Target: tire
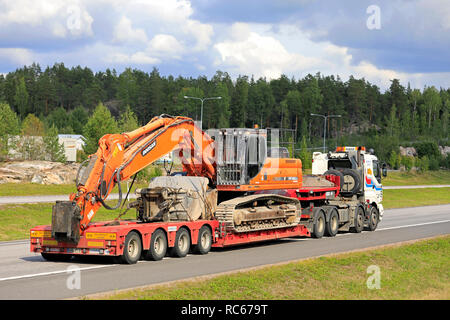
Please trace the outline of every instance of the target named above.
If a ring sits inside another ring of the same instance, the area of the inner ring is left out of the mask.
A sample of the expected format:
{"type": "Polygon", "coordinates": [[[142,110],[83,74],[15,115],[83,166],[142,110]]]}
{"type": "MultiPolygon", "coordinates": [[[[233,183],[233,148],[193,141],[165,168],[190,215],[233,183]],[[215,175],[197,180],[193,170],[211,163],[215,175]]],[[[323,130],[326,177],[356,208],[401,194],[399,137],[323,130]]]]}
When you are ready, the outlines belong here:
{"type": "Polygon", "coordinates": [[[185,257],[188,253],[190,249],[190,236],[188,230],[184,228],[182,228],[178,230],[176,234],[174,247],[170,249],[170,255],[174,257],[178,257],[180,258],[185,257]]]}
{"type": "Polygon", "coordinates": [[[340,171],[332,169],[328,170],[322,175],[334,175],[340,177],[340,191],[343,187],[344,183],[344,175],[340,171]]]}
{"type": "Polygon", "coordinates": [[[323,237],[325,230],[326,221],[325,220],[325,215],[323,211],[324,210],[318,210],[315,215],[314,224],[314,226],[312,234],[313,237],[318,239],[323,237]]]}
{"type": "Polygon", "coordinates": [[[379,213],[378,209],[374,206],[371,206],[369,213],[368,221],[368,225],[367,230],[371,231],[375,231],[379,222],[379,213]]]}
{"type": "Polygon", "coordinates": [[[194,250],[193,251],[198,254],[206,254],[210,251],[212,244],[212,234],[210,228],[204,224],[199,231],[197,245],[194,246],[194,250]]]}
{"type": "Polygon", "coordinates": [[[138,262],[141,256],[142,250],[142,244],[141,240],[139,236],[136,232],[133,231],[127,234],[125,241],[123,255],[121,256],[121,260],[123,263],[130,264],[134,264],[138,262]]]}
{"type": "Polygon", "coordinates": [[[342,173],[343,173],[344,179],[344,184],[342,188],[341,189],[344,194],[349,195],[353,195],[357,193],[360,190],[361,186],[361,180],[357,172],[351,169],[344,169],[342,173]]]}
{"type": "Polygon", "coordinates": [[[325,232],[326,236],[333,237],[338,233],[339,225],[339,216],[337,210],[334,208],[332,208],[328,220],[326,224],[325,232]]]}
{"type": "Polygon", "coordinates": [[[57,254],[41,253],[41,255],[45,260],[55,262],[65,262],[69,261],[72,257],[72,255],[68,254],[57,254]]]}
{"type": "Polygon", "coordinates": [[[354,225],[351,229],[352,232],[357,233],[361,233],[364,228],[364,219],[365,221],[364,214],[364,210],[362,206],[357,206],[355,209],[354,225]]]}
{"type": "Polygon", "coordinates": [[[149,250],[145,253],[145,259],[148,260],[158,261],[163,259],[165,256],[167,252],[168,246],[167,237],[164,231],[160,229],[159,229],[154,232],[153,233],[150,242],[150,246],[149,250]]]}

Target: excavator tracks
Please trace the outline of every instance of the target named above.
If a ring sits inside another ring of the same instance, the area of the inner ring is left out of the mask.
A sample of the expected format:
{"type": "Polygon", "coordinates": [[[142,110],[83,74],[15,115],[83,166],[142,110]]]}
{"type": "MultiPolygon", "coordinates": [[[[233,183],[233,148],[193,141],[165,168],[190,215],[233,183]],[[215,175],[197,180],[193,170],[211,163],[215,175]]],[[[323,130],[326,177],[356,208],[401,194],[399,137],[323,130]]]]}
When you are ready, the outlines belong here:
{"type": "Polygon", "coordinates": [[[224,225],[227,232],[244,232],[275,229],[296,226],[300,220],[300,206],[298,200],[291,198],[277,195],[267,194],[253,195],[240,197],[220,203],[217,208],[215,215],[216,219],[224,225]]]}

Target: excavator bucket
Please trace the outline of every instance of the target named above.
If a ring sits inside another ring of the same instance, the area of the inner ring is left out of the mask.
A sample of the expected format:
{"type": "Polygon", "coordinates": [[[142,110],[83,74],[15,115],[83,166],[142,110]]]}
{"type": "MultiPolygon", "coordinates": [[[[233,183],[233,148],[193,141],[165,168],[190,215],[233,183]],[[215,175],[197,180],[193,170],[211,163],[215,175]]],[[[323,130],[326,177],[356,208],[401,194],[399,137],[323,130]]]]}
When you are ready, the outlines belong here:
{"type": "Polygon", "coordinates": [[[57,201],[52,210],[52,238],[58,241],[67,242],[78,243],[80,238],[80,219],[81,221],[80,209],[75,202],[69,201],[57,201]]]}

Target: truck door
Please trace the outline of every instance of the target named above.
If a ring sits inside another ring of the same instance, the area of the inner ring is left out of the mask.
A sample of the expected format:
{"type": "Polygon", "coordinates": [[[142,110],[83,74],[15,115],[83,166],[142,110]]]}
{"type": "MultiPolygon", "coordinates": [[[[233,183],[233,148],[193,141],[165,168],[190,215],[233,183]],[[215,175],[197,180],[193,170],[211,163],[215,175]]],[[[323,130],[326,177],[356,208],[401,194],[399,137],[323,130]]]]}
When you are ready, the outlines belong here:
{"type": "Polygon", "coordinates": [[[365,199],[372,203],[374,202],[379,204],[382,200],[382,192],[381,173],[380,166],[378,160],[369,156],[365,160],[365,165],[366,167],[364,171],[365,189],[364,187],[365,193],[365,199]]]}

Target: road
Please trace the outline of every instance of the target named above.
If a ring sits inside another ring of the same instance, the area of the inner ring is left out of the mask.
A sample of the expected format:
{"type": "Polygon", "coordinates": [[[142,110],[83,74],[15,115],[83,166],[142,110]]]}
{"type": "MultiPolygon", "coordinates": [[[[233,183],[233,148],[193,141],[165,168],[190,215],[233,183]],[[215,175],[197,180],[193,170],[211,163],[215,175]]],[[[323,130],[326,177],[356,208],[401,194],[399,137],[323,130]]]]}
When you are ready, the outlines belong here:
{"type": "Polygon", "coordinates": [[[128,288],[236,270],[270,264],[365,248],[446,234],[450,234],[450,205],[432,206],[386,210],[384,217],[376,232],[364,232],[360,234],[342,233],[333,238],[312,239],[306,238],[294,238],[237,247],[229,249],[215,249],[205,256],[191,255],[181,259],[167,258],[157,262],[141,261],[135,265],[120,265],[109,263],[100,257],[96,260],[84,261],[76,259],[68,263],[47,262],[38,254],[30,253],[28,241],[0,242],[0,299],[58,299],[82,296],[95,293],[128,288]],[[80,267],[80,289],[69,289],[67,285],[73,274],[67,271],[69,267],[80,267]]]}
{"type": "MultiPolygon", "coordinates": [[[[64,201],[69,200],[69,195],[38,195],[34,196],[0,196],[0,204],[13,204],[36,203],[52,203],[56,201],[64,201]]],[[[450,185],[415,185],[413,186],[383,186],[383,189],[405,189],[428,188],[449,188],[450,185]]],[[[108,200],[116,200],[119,198],[119,194],[115,193],[108,196],[108,200]]],[[[129,199],[133,199],[137,197],[132,191],[129,195],[129,199]]]]}

